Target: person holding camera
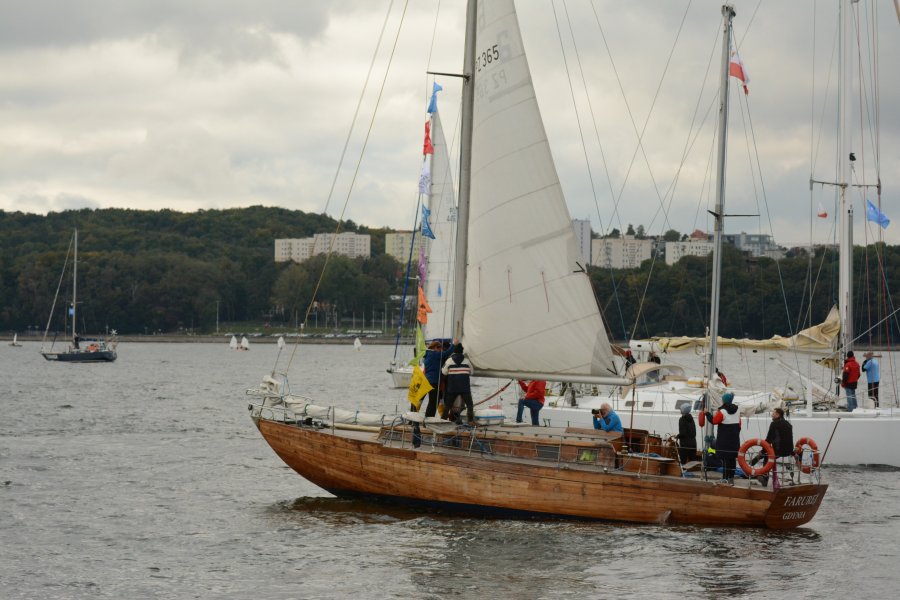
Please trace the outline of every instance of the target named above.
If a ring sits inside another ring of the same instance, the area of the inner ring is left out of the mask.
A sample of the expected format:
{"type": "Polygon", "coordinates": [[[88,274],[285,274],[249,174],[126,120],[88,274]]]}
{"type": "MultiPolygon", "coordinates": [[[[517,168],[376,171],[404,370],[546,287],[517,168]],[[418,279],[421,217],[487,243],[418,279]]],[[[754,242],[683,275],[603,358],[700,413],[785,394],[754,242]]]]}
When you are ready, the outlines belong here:
{"type": "Polygon", "coordinates": [[[593,416],[593,425],[595,429],[602,430],[606,432],[623,432],[623,428],[621,420],[608,403],[603,403],[599,409],[592,409],[591,412],[593,416]]]}

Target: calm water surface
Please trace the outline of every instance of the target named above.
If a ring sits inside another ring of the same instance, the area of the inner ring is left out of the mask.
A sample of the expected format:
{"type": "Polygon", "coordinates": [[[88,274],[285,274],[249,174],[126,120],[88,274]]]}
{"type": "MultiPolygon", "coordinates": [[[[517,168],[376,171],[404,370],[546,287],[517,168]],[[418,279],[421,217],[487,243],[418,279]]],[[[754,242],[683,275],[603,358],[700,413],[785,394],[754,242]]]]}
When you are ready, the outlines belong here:
{"type": "MultiPolygon", "coordinates": [[[[900,470],[826,468],[830,489],[817,517],[804,529],[788,532],[688,527],[627,526],[575,521],[506,521],[463,518],[336,499],[291,472],[266,445],[249,420],[244,390],[273,368],[277,347],[257,344],[250,352],[233,352],[223,344],[122,344],[117,363],[101,365],[52,364],[41,359],[36,343],[19,348],[0,347],[3,418],[0,422],[0,595],[4,598],[513,598],[718,598],[729,595],[752,598],[824,598],[851,591],[856,597],[893,597],[900,582],[897,547],[900,540],[900,470]]],[[[324,404],[388,412],[405,404],[403,391],[387,388],[391,347],[307,346],[294,359],[290,373],[294,391],[312,395],[324,404]]],[[[486,384],[475,393],[490,393],[486,384]]]]}

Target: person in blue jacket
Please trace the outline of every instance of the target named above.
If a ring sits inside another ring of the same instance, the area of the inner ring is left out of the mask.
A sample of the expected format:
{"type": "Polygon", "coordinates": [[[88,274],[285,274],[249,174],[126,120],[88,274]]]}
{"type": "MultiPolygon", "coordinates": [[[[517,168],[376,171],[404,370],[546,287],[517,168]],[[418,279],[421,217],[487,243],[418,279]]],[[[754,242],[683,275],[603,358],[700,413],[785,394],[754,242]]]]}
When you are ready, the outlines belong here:
{"type": "Polygon", "coordinates": [[[592,409],[593,421],[594,428],[608,432],[623,432],[623,428],[621,420],[608,403],[603,403],[600,409],[592,409]]]}
{"type": "Polygon", "coordinates": [[[425,413],[425,417],[435,417],[438,403],[443,400],[446,378],[442,377],[441,369],[445,361],[453,352],[453,347],[449,339],[436,339],[431,342],[426,351],[423,360],[423,370],[425,376],[432,388],[428,393],[428,401],[425,413]]]}

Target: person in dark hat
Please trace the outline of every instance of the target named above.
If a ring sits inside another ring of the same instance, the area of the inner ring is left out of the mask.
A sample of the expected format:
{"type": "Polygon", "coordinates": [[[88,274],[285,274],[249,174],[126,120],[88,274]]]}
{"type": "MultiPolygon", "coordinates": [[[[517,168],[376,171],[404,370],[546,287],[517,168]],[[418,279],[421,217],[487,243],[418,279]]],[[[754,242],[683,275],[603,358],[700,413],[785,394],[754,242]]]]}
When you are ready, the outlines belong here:
{"type": "Polygon", "coordinates": [[[722,397],[722,404],[714,415],[707,412],[705,416],[714,425],[718,426],[716,441],[716,452],[723,465],[723,477],[721,483],[733,486],[733,481],[736,468],[737,455],[740,447],[740,432],[741,424],[740,413],[733,401],[735,395],[731,392],[726,392],[722,397]]]}
{"type": "Polygon", "coordinates": [[[459,397],[466,406],[468,425],[475,425],[473,400],[471,394],[470,379],[473,370],[465,361],[462,343],[457,343],[453,352],[442,368],[442,372],[447,378],[446,391],[444,400],[445,404],[444,418],[453,419],[458,416],[453,410],[454,404],[459,397]]]}
{"type": "Polygon", "coordinates": [[[691,403],[685,402],[680,409],[682,415],[679,420],[679,432],[676,437],[678,441],[678,450],[680,462],[683,464],[696,459],[697,449],[696,428],[693,417],[691,414],[691,403]]]}
{"type": "Polygon", "coordinates": [[[859,363],[855,359],[853,351],[848,351],[844,362],[841,379],[841,387],[845,390],[847,401],[847,411],[854,411],[857,407],[856,390],[861,371],[859,363]]]}

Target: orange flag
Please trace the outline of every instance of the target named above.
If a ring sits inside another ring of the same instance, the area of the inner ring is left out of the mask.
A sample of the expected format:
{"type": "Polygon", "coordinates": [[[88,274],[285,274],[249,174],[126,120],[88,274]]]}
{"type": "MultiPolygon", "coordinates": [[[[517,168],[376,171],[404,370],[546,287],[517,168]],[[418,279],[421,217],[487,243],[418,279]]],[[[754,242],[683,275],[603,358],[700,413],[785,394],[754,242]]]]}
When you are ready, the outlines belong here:
{"type": "Polygon", "coordinates": [[[418,288],[418,306],[417,319],[420,324],[427,324],[427,314],[433,312],[426,299],[423,289],[420,284],[418,288]]]}

